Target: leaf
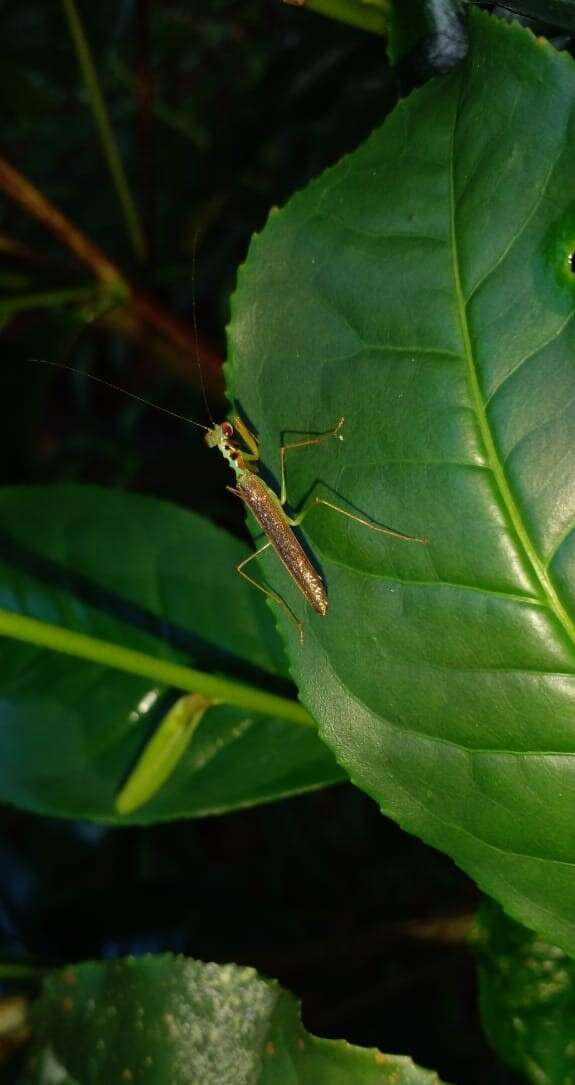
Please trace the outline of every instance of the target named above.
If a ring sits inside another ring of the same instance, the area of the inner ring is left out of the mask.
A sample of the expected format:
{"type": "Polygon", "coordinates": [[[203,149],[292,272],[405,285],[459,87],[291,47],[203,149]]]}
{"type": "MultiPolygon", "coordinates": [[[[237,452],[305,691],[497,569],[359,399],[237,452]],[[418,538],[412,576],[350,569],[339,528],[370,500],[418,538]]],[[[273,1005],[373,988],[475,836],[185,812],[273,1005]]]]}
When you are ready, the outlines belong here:
{"type": "Polygon", "coordinates": [[[441,1085],[436,1075],[416,1066],[411,1060],[312,1036],[303,1029],[295,999],[273,982],[261,979],[252,968],[201,963],[185,957],[149,956],[105,963],[89,962],[50,975],[33,1012],[33,1036],[36,1048],[26,1079],[28,1085],[45,1085],[66,1075],[81,1085],[108,1085],[112,1081],[145,1081],[151,1085],[213,1085],[232,1082],[236,1085],[352,1085],[441,1085]]]}
{"type": "Polygon", "coordinates": [[[312,490],[378,523],[430,538],[428,547],[387,539],[323,508],[304,522],[307,542],[327,585],[330,607],[324,619],[305,606],[271,556],[261,560],[267,576],[305,624],[304,650],[278,612],[303,701],[320,723],[321,733],[351,777],[405,828],[449,854],[515,917],[575,953],[575,649],[575,279],[569,257],[575,246],[575,68],[572,60],[518,26],[474,13],[469,58],[460,69],[417,90],[364,145],[272,215],[263,234],[254,240],[234,298],[229,376],[234,396],[261,440],[263,461],[277,475],[280,435],[326,431],[345,414],[344,441],[287,453],[288,492],[296,507],[312,490]]]}
{"type": "Polygon", "coordinates": [[[574,1081],[573,1023],[575,1014],[575,962],[556,946],[543,942],[534,934],[505,916],[498,906],[486,899],[478,911],[472,939],[480,964],[480,1001],[482,1021],[490,1042],[501,1059],[535,1085],[574,1081]]]}
{"type": "MultiPolygon", "coordinates": [[[[234,566],[247,554],[244,546],[200,517],[153,499],[90,487],[60,486],[0,490],[0,607],[159,657],[289,694],[282,650],[263,599],[239,579],[234,566]]],[[[226,811],[326,785],[344,776],[312,728],[225,705],[210,708],[171,778],[150,801],[127,817],[116,814],[115,798],[142,750],[177,696],[176,691],[138,676],[3,638],[0,661],[0,794],[3,801],[42,813],[125,823],[143,823],[226,811]]]]}
{"type": "Polygon", "coordinates": [[[116,809],[120,814],[129,814],[150,800],[170,777],[181,760],[200,723],[211,706],[211,702],[201,694],[192,693],[181,696],[169,710],[161,721],[123,785],[116,798],[116,809]]]}

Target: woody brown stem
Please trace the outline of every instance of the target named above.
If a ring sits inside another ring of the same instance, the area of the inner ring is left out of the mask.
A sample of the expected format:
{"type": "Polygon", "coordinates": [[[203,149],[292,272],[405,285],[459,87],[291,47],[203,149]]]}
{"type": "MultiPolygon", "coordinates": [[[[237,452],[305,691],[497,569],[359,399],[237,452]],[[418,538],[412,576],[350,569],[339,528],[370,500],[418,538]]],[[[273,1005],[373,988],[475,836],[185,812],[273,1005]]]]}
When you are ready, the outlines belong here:
{"type": "Polygon", "coordinates": [[[62,214],[25,178],[4,159],[0,157],[0,187],[16,202],[31,215],[37,219],[53,233],[84,263],[91,268],[102,283],[116,288],[124,286],[123,279],[118,270],[99,248],[95,245],[62,214]]]}
{"type": "MultiPolygon", "coordinates": [[[[29,214],[37,219],[48,229],[91,270],[109,294],[111,303],[116,299],[135,338],[142,338],[146,327],[151,328],[179,354],[186,356],[175,369],[190,379],[195,369],[195,360],[198,353],[205,382],[211,395],[223,399],[223,382],[220,359],[216,353],[196,339],[193,328],[167,311],[155,298],[131,285],[118,266],[98,247],[7,161],[0,157],[0,188],[29,214]]],[[[166,352],[166,359],[174,358],[173,352],[166,352]]]]}

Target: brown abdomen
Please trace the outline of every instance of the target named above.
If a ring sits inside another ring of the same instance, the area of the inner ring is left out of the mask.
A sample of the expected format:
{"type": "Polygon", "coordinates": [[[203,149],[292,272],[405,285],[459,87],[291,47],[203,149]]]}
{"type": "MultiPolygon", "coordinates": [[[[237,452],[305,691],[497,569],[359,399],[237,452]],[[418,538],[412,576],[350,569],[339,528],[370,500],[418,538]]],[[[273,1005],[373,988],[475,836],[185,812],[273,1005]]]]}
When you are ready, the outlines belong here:
{"type": "Polygon", "coordinates": [[[279,501],[262,479],[255,475],[250,474],[236,482],[237,490],[271,543],[274,549],[301,591],[314,610],[323,615],[326,613],[328,602],[323,582],[302,548],[290,526],[285,521],[279,501]]]}

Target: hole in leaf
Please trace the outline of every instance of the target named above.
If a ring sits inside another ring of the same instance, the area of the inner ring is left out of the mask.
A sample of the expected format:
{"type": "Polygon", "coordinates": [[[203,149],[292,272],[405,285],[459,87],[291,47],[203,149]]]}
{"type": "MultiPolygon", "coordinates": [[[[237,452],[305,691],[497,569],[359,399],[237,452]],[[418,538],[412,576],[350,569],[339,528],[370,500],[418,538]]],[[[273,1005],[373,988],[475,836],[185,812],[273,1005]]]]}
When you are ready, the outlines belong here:
{"type": "Polygon", "coordinates": [[[571,271],[572,274],[575,274],[575,252],[571,252],[569,255],[568,260],[569,267],[571,271]]]}

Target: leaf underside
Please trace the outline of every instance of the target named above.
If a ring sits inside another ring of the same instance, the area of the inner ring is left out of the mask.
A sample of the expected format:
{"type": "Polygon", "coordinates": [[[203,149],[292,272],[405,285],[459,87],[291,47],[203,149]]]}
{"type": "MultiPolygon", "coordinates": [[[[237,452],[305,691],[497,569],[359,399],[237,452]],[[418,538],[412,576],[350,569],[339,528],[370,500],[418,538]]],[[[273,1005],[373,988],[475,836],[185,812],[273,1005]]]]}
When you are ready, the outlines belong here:
{"type": "Polygon", "coordinates": [[[377,534],[327,509],[316,509],[304,523],[308,544],[328,587],[329,609],[325,619],[307,609],[273,559],[262,559],[267,575],[305,623],[305,648],[278,612],[304,702],[318,720],[324,738],[353,779],[403,826],[449,854],[512,914],[575,952],[575,320],[575,279],[569,258],[575,247],[575,67],[572,60],[520,27],[472,13],[469,57],[459,69],[413,93],[366,143],[274,214],[252,245],[234,300],[229,375],[233,395],[260,437],[265,465],[277,474],[279,441],[328,429],[345,414],[345,440],[287,454],[288,492],[295,506],[313,491],[378,523],[430,538],[426,547],[377,534]]]}

